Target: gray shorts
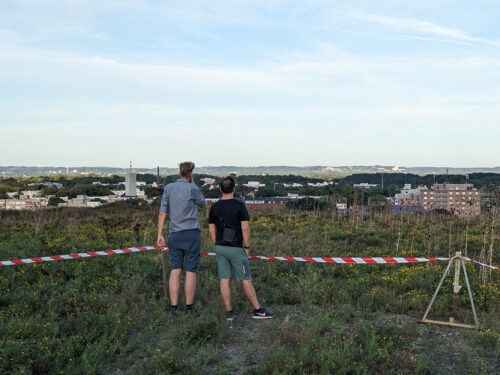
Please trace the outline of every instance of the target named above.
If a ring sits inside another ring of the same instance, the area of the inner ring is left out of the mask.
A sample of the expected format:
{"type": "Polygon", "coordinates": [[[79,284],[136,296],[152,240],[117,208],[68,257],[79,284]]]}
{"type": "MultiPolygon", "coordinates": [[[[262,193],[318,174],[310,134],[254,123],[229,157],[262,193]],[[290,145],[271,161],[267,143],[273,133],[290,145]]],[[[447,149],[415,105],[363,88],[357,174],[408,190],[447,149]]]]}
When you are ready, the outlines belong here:
{"type": "Polygon", "coordinates": [[[216,244],[215,249],[218,268],[218,275],[219,279],[234,278],[238,280],[251,280],[252,278],[249,264],[249,260],[243,248],[217,245],[216,244]]]}
{"type": "Polygon", "coordinates": [[[186,231],[174,232],[169,234],[168,240],[170,267],[172,269],[180,269],[195,273],[198,271],[200,262],[201,240],[201,232],[198,230],[184,230],[186,231]]]}

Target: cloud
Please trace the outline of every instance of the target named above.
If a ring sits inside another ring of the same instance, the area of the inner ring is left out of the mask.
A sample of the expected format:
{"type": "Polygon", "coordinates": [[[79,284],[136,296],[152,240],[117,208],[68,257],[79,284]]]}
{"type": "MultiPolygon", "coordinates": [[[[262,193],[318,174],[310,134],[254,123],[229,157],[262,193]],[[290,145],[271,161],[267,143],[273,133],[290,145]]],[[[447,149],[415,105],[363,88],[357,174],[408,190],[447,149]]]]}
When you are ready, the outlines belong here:
{"type": "MultiPolygon", "coordinates": [[[[389,160],[408,150],[420,150],[427,155],[445,154],[460,158],[446,146],[446,139],[454,138],[460,147],[472,137],[479,156],[498,134],[500,90],[500,60],[493,46],[499,46],[494,36],[478,37],[459,28],[413,18],[398,18],[393,10],[364,11],[371,5],[357,4],[359,10],[343,13],[332,10],[352,3],[274,1],[188,2],[174,4],[113,0],[98,3],[80,0],[77,5],[58,6],[55,2],[47,2],[32,11],[27,1],[13,13],[0,13],[0,20],[6,21],[0,29],[0,83],[2,87],[0,113],[0,133],[22,135],[20,144],[0,138],[0,157],[25,158],[25,164],[38,159],[29,152],[53,156],[55,150],[69,160],[99,160],[85,164],[102,164],[103,155],[115,165],[130,160],[147,166],[150,150],[167,150],[169,160],[194,157],[206,164],[225,164],[214,150],[229,146],[235,164],[338,164],[356,164],[360,154],[366,162],[376,154],[377,160],[389,160]],[[480,46],[484,48],[437,48],[429,43],[414,43],[408,38],[480,46]],[[384,154],[378,143],[396,145],[384,154]],[[487,138],[470,129],[478,126],[489,134],[487,138]],[[190,149],[185,150],[183,140],[189,140],[190,149]],[[434,150],[429,150],[425,143],[432,143],[434,150]],[[380,34],[381,27],[390,33],[380,34]]],[[[407,10],[414,13],[438,7],[425,4],[407,10]]],[[[423,18],[434,19],[435,13],[428,12],[423,18]]]]}
{"type": "MultiPolygon", "coordinates": [[[[455,105],[468,103],[489,105],[500,97],[500,76],[496,73],[500,67],[500,60],[490,57],[470,57],[436,58],[421,56],[407,58],[383,55],[369,57],[345,52],[330,44],[323,43],[311,54],[296,53],[288,59],[244,66],[212,66],[141,62],[125,57],[64,53],[41,49],[23,49],[1,50],[0,81],[10,88],[14,98],[19,87],[31,87],[31,95],[43,95],[35,106],[26,111],[33,121],[37,118],[59,118],[58,111],[68,107],[68,118],[79,113],[85,118],[90,114],[96,117],[111,119],[134,108],[154,108],[151,113],[135,110],[135,115],[127,117],[133,119],[145,116],[156,124],[164,120],[167,111],[161,111],[162,107],[175,112],[176,107],[182,112],[207,111],[206,121],[217,123],[215,115],[230,108],[251,119],[255,118],[254,114],[273,117],[272,113],[282,111],[281,122],[298,124],[309,116],[315,118],[317,108],[387,108],[405,106],[441,105],[445,108],[455,105]],[[298,110],[307,116],[290,115],[298,110]],[[101,106],[116,110],[101,111],[101,106]],[[159,115],[155,121],[152,114],[159,115]]],[[[15,102],[0,110],[4,123],[9,117],[9,111],[17,106],[15,102]]],[[[27,95],[25,91],[18,95],[27,95]]]]}
{"type": "Polygon", "coordinates": [[[456,28],[452,28],[440,25],[432,22],[411,18],[395,18],[383,15],[358,12],[344,12],[343,14],[349,17],[395,28],[401,30],[434,36],[448,39],[439,39],[433,38],[431,40],[476,44],[482,44],[500,48],[500,41],[470,36],[467,32],[456,28]]]}

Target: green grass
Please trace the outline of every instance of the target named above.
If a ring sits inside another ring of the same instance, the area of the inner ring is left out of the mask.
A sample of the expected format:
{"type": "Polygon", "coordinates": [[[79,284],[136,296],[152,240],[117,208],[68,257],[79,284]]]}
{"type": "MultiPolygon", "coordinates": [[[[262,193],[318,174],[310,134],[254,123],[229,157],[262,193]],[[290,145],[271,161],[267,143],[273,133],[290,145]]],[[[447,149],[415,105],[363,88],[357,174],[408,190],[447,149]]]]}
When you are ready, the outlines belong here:
{"type": "MultiPolygon", "coordinates": [[[[480,282],[477,265],[466,263],[481,328],[473,330],[419,324],[447,262],[405,265],[345,265],[268,261],[251,261],[255,288],[261,302],[275,311],[275,319],[259,322],[250,319],[251,309],[238,282],[233,282],[233,302],[240,315],[232,324],[227,324],[219,293],[215,257],[203,257],[199,274],[195,313],[174,318],[167,313],[168,302],[163,297],[161,256],[156,252],[150,252],[0,268],[0,373],[25,374],[308,374],[376,374],[493,373],[499,360],[500,342],[498,309],[500,293],[497,271],[492,273],[485,285],[480,282]]],[[[464,222],[454,218],[421,215],[407,217],[376,215],[361,217],[261,209],[252,209],[252,252],[257,255],[336,256],[447,256],[450,244],[454,251],[465,249],[464,222]],[[399,237],[399,251],[394,245],[399,237]]],[[[122,207],[118,210],[45,210],[35,222],[26,214],[2,212],[0,228],[0,260],[155,244],[157,211],[147,207],[122,207]]],[[[460,293],[456,309],[452,309],[452,278],[448,276],[429,315],[431,319],[446,320],[451,316],[460,321],[472,323],[472,316],[465,286],[460,293]]],[[[469,222],[468,255],[477,260],[483,245],[482,230],[491,224],[491,218],[484,216],[469,222]]],[[[203,228],[203,250],[210,251],[207,229],[203,228]]],[[[500,263],[495,247],[494,263],[500,263]]],[[[207,222],[204,212],[200,221],[207,222]]]]}

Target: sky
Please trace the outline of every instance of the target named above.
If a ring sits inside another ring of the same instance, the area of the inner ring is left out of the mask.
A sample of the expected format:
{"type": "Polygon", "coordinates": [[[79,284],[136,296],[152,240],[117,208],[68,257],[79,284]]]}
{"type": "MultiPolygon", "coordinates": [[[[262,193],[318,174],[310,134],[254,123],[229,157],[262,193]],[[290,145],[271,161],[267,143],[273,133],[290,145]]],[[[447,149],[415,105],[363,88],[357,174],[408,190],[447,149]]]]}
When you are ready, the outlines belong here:
{"type": "Polygon", "coordinates": [[[64,0],[1,0],[0,5],[0,166],[101,166],[150,168],[175,166],[188,159],[200,166],[318,166],[372,165],[458,167],[500,167],[500,2],[495,0],[320,1],[240,0],[212,1],[64,0]]]}

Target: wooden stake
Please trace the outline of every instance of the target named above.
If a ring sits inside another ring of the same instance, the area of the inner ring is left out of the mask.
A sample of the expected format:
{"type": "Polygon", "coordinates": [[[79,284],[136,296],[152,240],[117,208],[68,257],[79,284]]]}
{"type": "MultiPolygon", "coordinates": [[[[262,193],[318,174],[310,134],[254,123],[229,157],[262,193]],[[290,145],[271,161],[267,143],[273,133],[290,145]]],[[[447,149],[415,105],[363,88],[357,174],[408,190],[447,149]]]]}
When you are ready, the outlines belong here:
{"type": "Polygon", "coordinates": [[[479,328],[475,325],[465,324],[461,323],[449,322],[443,321],[439,321],[427,319],[419,321],[422,323],[427,323],[434,324],[451,326],[463,328],[479,328]]]}
{"type": "Polygon", "coordinates": [[[165,301],[168,301],[168,289],[167,284],[168,286],[167,279],[167,274],[165,257],[165,253],[162,248],[161,250],[160,248],[161,254],[163,279],[164,295],[165,301]]]}

